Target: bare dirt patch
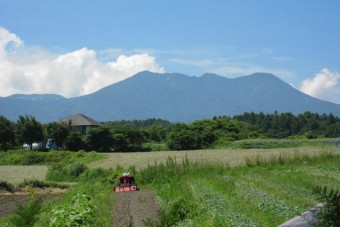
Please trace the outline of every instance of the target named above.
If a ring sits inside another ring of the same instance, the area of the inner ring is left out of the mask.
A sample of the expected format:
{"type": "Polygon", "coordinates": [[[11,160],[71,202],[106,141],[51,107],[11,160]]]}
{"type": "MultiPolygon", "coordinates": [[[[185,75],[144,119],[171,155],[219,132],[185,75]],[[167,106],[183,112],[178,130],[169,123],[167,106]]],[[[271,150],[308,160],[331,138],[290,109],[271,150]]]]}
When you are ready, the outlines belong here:
{"type": "Polygon", "coordinates": [[[140,191],[128,192],[124,192],[116,193],[116,201],[114,205],[114,227],[124,227],[128,226],[141,227],[145,226],[144,221],[150,220],[154,221],[158,219],[158,207],[156,203],[156,198],[154,192],[150,190],[138,190],[140,191]]]}
{"type": "MultiPolygon", "coordinates": [[[[17,207],[17,202],[21,203],[25,203],[29,201],[31,195],[30,194],[30,189],[26,188],[21,188],[21,189],[12,193],[7,191],[1,190],[0,191],[0,217],[9,215],[13,214],[17,207]]],[[[42,196],[44,200],[44,204],[55,198],[59,196],[66,191],[66,189],[52,188],[35,188],[34,190],[35,196],[42,196]]]]}

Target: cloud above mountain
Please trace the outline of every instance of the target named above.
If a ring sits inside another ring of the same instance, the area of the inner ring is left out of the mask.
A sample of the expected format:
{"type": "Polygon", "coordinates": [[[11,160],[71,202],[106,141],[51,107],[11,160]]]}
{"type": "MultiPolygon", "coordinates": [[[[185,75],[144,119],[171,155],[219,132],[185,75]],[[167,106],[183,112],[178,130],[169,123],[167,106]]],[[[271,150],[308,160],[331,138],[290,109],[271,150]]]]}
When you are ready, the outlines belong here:
{"type": "Polygon", "coordinates": [[[3,28],[0,27],[0,70],[1,74],[0,81],[0,96],[7,96],[16,93],[22,93],[26,94],[33,93],[53,93],[60,94],[66,97],[73,97],[91,93],[103,87],[120,81],[130,77],[141,71],[147,70],[153,72],[164,73],[164,68],[159,65],[154,57],[146,53],[133,54],[128,56],[124,55],[120,55],[116,60],[108,62],[102,62],[98,60],[96,51],[85,47],[68,53],[58,54],[49,52],[40,48],[26,48],[23,41],[16,35],[3,28]]]}
{"type": "Polygon", "coordinates": [[[304,80],[300,88],[301,91],[314,97],[321,98],[319,99],[330,101],[336,103],[340,103],[340,87],[338,83],[340,80],[340,73],[335,72],[331,72],[329,69],[325,68],[318,73],[313,78],[304,80]]]}

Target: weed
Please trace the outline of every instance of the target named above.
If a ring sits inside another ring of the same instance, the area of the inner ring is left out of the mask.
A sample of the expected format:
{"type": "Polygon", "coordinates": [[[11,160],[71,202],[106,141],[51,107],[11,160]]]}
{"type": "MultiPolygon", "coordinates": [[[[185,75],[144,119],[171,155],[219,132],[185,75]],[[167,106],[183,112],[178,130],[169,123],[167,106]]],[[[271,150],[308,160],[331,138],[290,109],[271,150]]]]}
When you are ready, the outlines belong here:
{"type": "Polygon", "coordinates": [[[17,207],[17,208],[14,215],[10,218],[10,221],[14,226],[19,227],[24,227],[22,226],[29,227],[34,226],[38,219],[38,215],[40,212],[42,208],[43,204],[43,197],[41,196],[36,196],[35,197],[34,192],[32,192],[29,201],[26,203],[24,202],[20,202],[16,201],[17,207]]]}

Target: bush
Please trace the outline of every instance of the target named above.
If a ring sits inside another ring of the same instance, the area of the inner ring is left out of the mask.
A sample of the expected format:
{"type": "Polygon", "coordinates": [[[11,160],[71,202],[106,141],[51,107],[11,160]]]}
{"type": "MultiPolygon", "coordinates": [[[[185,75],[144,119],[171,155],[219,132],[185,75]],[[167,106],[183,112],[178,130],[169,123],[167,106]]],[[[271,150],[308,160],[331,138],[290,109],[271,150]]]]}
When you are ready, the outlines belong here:
{"type": "Polygon", "coordinates": [[[318,197],[325,202],[325,206],[317,213],[317,219],[316,226],[340,226],[340,192],[337,190],[332,189],[328,190],[327,187],[322,188],[320,187],[315,189],[316,193],[320,196],[318,197]]]}
{"type": "Polygon", "coordinates": [[[78,161],[68,165],[67,168],[67,172],[70,176],[75,177],[81,176],[79,175],[82,174],[87,168],[86,164],[83,162],[78,161]]]}
{"type": "Polygon", "coordinates": [[[58,182],[67,181],[76,181],[79,176],[86,170],[87,170],[87,167],[85,163],[80,161],[75,161],[77,162],[69,163],[70,164],[64,163],[59,163],[52,165],[49,169],[47,173],[46,179],[52,181],[60,181],[58,182]]]}
{"type": "Polygon", "coordinates": [[[28,152],[30,153],[26,153],[28,154],[24,156],[23,163],[21,164],[26,165],[32,165],[41,164],[45,162],[45,159],[43,154],[36,152],[28,152]]]}

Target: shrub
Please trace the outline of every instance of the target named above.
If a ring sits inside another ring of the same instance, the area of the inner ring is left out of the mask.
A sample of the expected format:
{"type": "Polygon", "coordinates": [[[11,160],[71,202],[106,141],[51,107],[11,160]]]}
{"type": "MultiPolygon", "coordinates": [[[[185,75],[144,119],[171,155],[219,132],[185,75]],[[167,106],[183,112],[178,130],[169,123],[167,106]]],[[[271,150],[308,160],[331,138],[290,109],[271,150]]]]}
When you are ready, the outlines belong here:
{"type": "Polygon", "coordinates": [[[46,179],[52,181],[60,181],[58,182],[65,181],[72,181],[77,180],[78,177],[88,168],[84,162],[80,161],[75,161],[77,162],[69,163],[70,164],[64,163],[58,163],[53,165],[49,167],[49,169],[47,173],[46,179]]]}
{"type": "Polygon", "coordinates": [[[23,165],[31,165],[40,164],[45,162],[45,158],[44,158],[43,154],[36,152],[30,152],[26,154],[23,160],[23,165]]]}
{"type": "Polygon", "coordinates": [[[324,201],[325,201],[325,205],[317,214],[317,219],[316,226],[340,226],[340,191],[332,189],[328,190],[326,186],[322,188],[320,187],[315,189],[316,193],[320,196],[318,197],[324,201]]]}
{"type": "Polygon", "coordinates": [[[70,176],[75,177],[81,176],[79,175],[82,174],[87,168],[86,164],[83,162],[78,161],[68,165],[67,168],[67,172],[70,176]]]}

